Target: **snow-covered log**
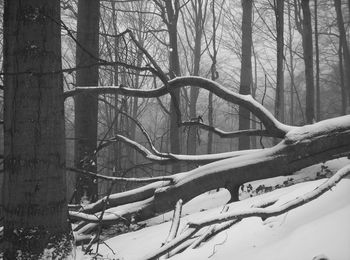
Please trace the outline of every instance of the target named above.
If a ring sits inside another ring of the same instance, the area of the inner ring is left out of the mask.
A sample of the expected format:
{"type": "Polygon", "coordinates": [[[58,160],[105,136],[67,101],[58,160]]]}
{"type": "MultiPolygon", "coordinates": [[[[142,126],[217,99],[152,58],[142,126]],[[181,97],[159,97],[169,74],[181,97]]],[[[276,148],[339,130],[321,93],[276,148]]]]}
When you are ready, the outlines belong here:
{"type": "Polygon", "coordinates": [[[156,259],[180,245],[189,239],[203,227],[219,223],[225,223],[232,224],[229,222],[236,222],[249,217],[259,217],[266,220],[267,218],[280,215],[303,205],[311,201],[316,199],[336,185],[341,179],[350,174],[350,165],[347,165],[339,170],[335,175],[330,178],[321,185],[315,189],[280,206],[273,205],[266,208],[252,208],[245,210],[235,210],[202,219],[198,221],[189,223],[186,225],[187,229],[175,239],[162,247],[154,251],[139,260],[151,260],[156,259]]]}
{"type": "MultiPolygon", "coordinates": [[[[350,115],[322,121],[311,125],[291,129],[280,143],[273,147],[264,149],[256,152],[222,160],[205,165],[190,171],[171,175],[172,181],[161,181],[149,184],[137,189],[110,196],[110,203],[120,206],[107,210],[102,222],[115,223],[126,217],[132,216],[138,221],[146,219],[156,215],[173,209],[178,200],[182,199],[184,203],[200,194],[213,189],[224,187],[235,192],[239,186],[246,182],[290,174],[305,167],[321,162],[350,154],[350,115]]],[[[85,209],[84,213],[76,212],[70,214],[73,218],[81,220],[92,220],[85,213],[95,213],[99,209],[98,202],[85,209]]]]}

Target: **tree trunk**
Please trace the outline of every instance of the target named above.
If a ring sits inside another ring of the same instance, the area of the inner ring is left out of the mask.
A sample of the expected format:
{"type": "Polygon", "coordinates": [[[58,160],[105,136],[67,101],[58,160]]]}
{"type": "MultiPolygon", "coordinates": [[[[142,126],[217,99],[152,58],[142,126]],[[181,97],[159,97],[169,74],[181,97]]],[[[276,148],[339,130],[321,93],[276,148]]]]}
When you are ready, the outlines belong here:
{"type": "Polygon", "coordinates": [[[284,0],[277,0],[275,5],[276,11],[275,10],[276,18],[277,42],[277,82],[276,86],[275,107],[275,116],[279,121],[284,122],[284,108],[285,104],[284,99],[284,50],[283,52],[284,46],[284,0]]]}
{"type": "MultiPolygon", "coordinates": [[[[78,5],[77,43],[76,54],[76,63],[77,67],[82,66],[88,67],[78,70],[76,76],[76,86],[98,86],[98,66],[96,65],[99,54],[99,1],[79,0],[78,5]]],[[[97,143],[97,116],[98,104],[97,95],[85,94],[81,94],[75,97],[75,167],[93,172],[97,172],[97,159],[94,153],[97,143]]],[[[86,201],[94,201],[97,199],[98,191],[96,179],[78,174],[76,184],[76,203],[80,203],[86,201]]]]}
{"type": "MultiPolygon", "coordinates": [[[[212,0],[210,8],[211,8],[212,18],[212,28],[213,32],[212,41],[212,47],[213,53],[211,56],[212,63],[211,68],[211,78],[213,81],[217,80],[219,76],[217,70],[216,66],[217,60],[217,54],[218,50],[216,46],[216,21],[215,4],[215,0],[212,0]]],[[[214,119],[213,98],[213,93],[209,91],[208,100],[208,125],[213,127],[214,123],[214,119]]],[[[212,153],[213,145],[213,134],[210,130],[208,133],[207,153],[210,154],[212,153]]]]}
{"type": "Polygon", "coordinates": [[[313,48],[312,31],[311,16],[309,4],[309,0],[302,0],[301,3],[303,14],[303,22],[302,37],[304,57],[305,70],[306,92],[306,108],[305,106],[306,114],[306,123],[312,123],[315,118],[314,98],[315,100],[314,89],[313,63],[313,48]]]}
{"type": "MultiPolygon", "coordinates": [[[[169,21],[168,22],[169,44],[170,42],[169,51],[170,51],[169,58],[169,66],[170,74],[172,78],[180,75],[180,65],[178,52],[177,33],[178,10],[174,9],[171,1],[166,1],[166,9],[169,21]]],[[[177,154],[181,154],[180,135],[178,123],[178,116],[177,112],[180,108],[180,90],[174,90],[171,96],[170,107],[170,149],[171,153],[177,154]]],[[[180,172],[180,165],[175,163],[172,167],[172,172],[180,172]]],[[[178,3],[178,0],[175,0],[175,9],[178,3]]]]}
{"type": "Polygon", "coordinates": [[[27,1],[9,0],[4,3],[4,32],[5,112],[4,117],[5,121],[4,130],[5,142],[4,181],[2,189],[3,195],[4,229],[3,245],[5,259],[36,259],[41,258],[44,249],[50,247],[47,257],[52,258],[57,254],[65,258],[71,250],[67,209],[65,166],[65,144],[63,83],[61,69],[61,28],[59,23],[60,19],[60,1],[56,0],[49,1],[43,0],[27,1]]]}
{"type": "Polygon", "coordinates": [[[343,16],[342,17],[341,1],[339,0],[334,0],[334,3],[337,16],[337,21],[340,38],[341,44],[342,44],[343,52],[344,59],[343,60],[345,73],[344,74],[344,79],[345,85],[347,86],[348,92],[347,90],[349,101],[350,103],[350,54],[349,47],[346,36],[346,32],[345,30],[343,16]]]}
{"type": "Polygon", "coordinates": [[[316,121],[320,121],[321,119],[321,115],[320,96],[320,71],[319,52],[318,33],[318,1],[316,0],[314,0],[314,19],[315,33],[314,31],[315,37],[315,55],[316,61],[315,59],[316,65],[315,63],[316,73],[316,83],[315,87],[316,93],[316,121]]]}
{"type": "MultiPolygon", "coordinates": [[[[251,53],[252,45],[252,6],[253,0],[246,0],[242,2],[243,13],[242,24],[242,59],[241,63],[240,86],[239,93],[247,95],[251,93],[252,75],[251,53]]],[[[246,109],[240,106],[239,109],[239,130],[250,129],[250,112],[246,109]]],[[[239,150],[249,149],[250,145],[250,136],[243,136],[239,138],[239,150]]]]}
{"type": "Polygon", "coordinates": [[[347,107],[348,101],[348,97],[347,92],[348,90],[345,84],[344,75],[343,57],[343,53],[342,50],[343,50],[341,41],[339,41],[338,55],[339,61],[339,66],[338,64],[339,70],[340,83],[341,91],[341,97],[342,103],[341,110],[341,114],[344,115],[346,114],[347,107]]]}
{"type": "Polygon", "coordinates": [[[293,29],[291,23],[291,6],[292,5],[288,4],[288,22],[289,42],[289,61],[290,86],[290,124],[293,125],[294,123],[294,90],[295,86],[294,81],[294,66],[293,47],[293,35],[292,33],[293,29]]]}
{"type": "MultiPolygon", "coordinates": [[[[202,11],[202,4],[203,4],[201,0],[197,0],[197,2],[193,6],[195,13],[196,11],[194,24],[195,30],[194,46],[193,73],[194,76],[199,76],[200,65],[201,57],[201,45],[203,30],[203,19],[204,19],[202,11]]],[[[188,154],[196,154],[197,143],[198,135],[197,137],[198,128],[194,126],[195,127],[190,127],[189,131],[188,140],[187,144],[188,144],[187,150],[188,154]]],[[[191,87],[190,92],[190,116],[191,120],[198,117],[196,109],[197,101],[199,94],[199,88],[191,87]]]]}

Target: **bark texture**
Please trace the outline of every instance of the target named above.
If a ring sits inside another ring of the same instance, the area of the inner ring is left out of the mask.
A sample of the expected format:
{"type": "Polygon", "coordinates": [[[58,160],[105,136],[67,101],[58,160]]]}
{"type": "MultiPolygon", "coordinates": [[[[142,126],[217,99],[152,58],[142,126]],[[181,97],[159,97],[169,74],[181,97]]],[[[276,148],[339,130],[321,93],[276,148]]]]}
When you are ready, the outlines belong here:
{"type": "MultiPolygon", "coordinates": [[[[253,0],[242,1],[243,14],[242,23],[242,58],[241,65],[240,84],[240,88],[239,93],[242,94],[247,95],[251,93],[252,75],[252,66],[251,61],[252,51],[251,53],[252,45],[252,6],[253,0]]],[[[250,129],[250,112],[246,108],[239,106],[239,130],[250,129]]],[[[243,136],[239,138],[239,150],[249,149],[250,145],[250,136],[243,136]]]]}
{"type": "Polygon", "coordinates": [[[4,123],[5,146],[4,180],[3,187],[4,235],[5,259],[15,259],[20,256],[24,259],[53,258],[58,256],[65,257],[71,249],[67,212],[65,166],[65,146],[63,82],[61,73],[57,73],[61,68],[61,54],[60,1],[33,0],[27,1],[9,0],[5,2],[4,15],[4,40],[5,104],[4,123]],[[43,255],[44,249],[50,247],[53,250],[43,255]]]}
{"type": "Polygon", "coordinates": [[[302,37],[304,58],[305,70],[306,92],[306,104],[305,108],[306,120],[307,123],[312,123],[315,119],[315,95],[314,84],[313,61],[313,49],[312,30],[311,15],[309,3],[309,0],[302,0],[301,3],[303,15],[303,20],[302,37]]]}
{"type": "MultiPolygon", "coordinates": [[[[83,66],[88,68],[78,70],[76,76],[76,82],[77,86],[98,86],[98,66],[96,65],[99,54],[99,1],[79,0],[78,5],[77,45],[76,52],[76,63],[77,67],[83,66]]],[[[97,172],[97,159],[94,153],[97,142],[97,118],[98,104],[97,95],[93,94],[87,94],[83,93],[75,96],[75,167],[93,172],[97,172]]],[[[77,175],[76,184],[76,204],[85,201],[95,201],[97,198],[97,183],[96,179],[82,175],[77,175]]]]}

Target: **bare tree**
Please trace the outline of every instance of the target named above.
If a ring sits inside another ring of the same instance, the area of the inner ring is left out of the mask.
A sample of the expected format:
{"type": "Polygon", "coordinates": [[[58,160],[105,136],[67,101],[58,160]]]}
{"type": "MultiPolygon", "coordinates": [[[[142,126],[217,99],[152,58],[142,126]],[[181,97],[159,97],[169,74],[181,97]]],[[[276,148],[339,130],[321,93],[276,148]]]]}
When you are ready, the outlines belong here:
{"type": "MultiPolygon", "coordinates": [[[[242,94],[247,95],[251,93],[252,77],[251,50],[252,52],[252,8],[253,0],[242,1],[243,16],[242,17],[242,52],[241,65],[240,84],[240,88],[239,93],[242,94]]],[[[243,107],[239,107],[239,130],[244,130],[250,128],[250,112],[243,107]]],[[[249,136],[241,136],[239,139],[239,150],[249,149],[250,145],[250,140],[249,136]]]]}
{"type": "Polygon", "coordinates": [[[275,14],[276,18],[276,28],[277,34],[276,38],[277,44],[277,82],[276,86],[275,107],[275,114],[276,118],[283,122],[285,121],[284,118],[285,103],[284,100],[284,0],[274,1],[275,14]]]}
{"type": "Polygon", "coordinates": [[[306,105],[305,109],[306,119],[307,123],[312,123],[315,119],[315,101],[314,103],[315,97],[314,83],[313,62],[313,49],[312,30],[311,15],[309,3],[309,0],[302,0],[301,5],[303,14],[302,23],[303,24],[302,29],[302,37],[304,58],[305,70],[306,97],[306,105]]]}
{"type": "Polygon", "coordinates": [[[350,101],[350,56],[349,45],[347,39],[342,12],[341,1],[339,0],[334,0],[334,4],[336,12],[337,17],[337,21],[340,39],[341,44],[343,52],[344,59],[343,60],[345,73],[344,74],[344,78],[345,84],[347,87],[347,93],[349,97],[349,103],[350,101]]]}

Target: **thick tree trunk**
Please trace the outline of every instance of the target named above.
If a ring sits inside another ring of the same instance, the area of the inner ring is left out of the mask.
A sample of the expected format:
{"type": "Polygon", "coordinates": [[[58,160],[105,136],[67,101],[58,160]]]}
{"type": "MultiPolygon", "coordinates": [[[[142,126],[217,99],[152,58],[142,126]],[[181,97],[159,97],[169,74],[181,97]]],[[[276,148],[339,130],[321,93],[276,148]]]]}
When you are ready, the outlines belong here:
{"type": "MultiPolygon", "coordinates": [[[[99,1],[79,0],[78,5],[78,14],[77,37],[78,42],[76,50],[76,67],[87,66],[89,67],[78,70],[76,76],[76,82],[77,86],[98,86],[98,66],[94,65],[97,61],[99,54],[99,1]]],[[[87,170],[93,172],[97,172],[97,159],[94,153],[97,143],[97,114],[98,106],[97,95],[91,94],[80,94],[75,97],[75,167],[87,170]]],[[[86,201],[95,201],[97,198],[97,182],[94,178],[78,175],[76,182],[76,203],[80,203],[86,201]]]]}
{"type": "Polygon", "coordinates": [[[61,69],[61,52],[60,1],[56,0],[49,1],[43,0],[27,1],[9,0],[4,3],[4,43],[5,103],[4,124],[5,146],[4,181],[2,189],[3,196],[4,228],[3,246],[5,259],[37,259],[43,257],[42,253],[45,248],[51,247],[48,259],[57,254],[65,258],[71,249],[70,242],[70,229],[67,217],[66,182],[65,173],[65,145],[63,83],[61,69]]]}
{"type": "Polygon", "coordinates": [[[312,29],[311,16],[309,4],[309,0],[302,0],[301,3],[303,14],[303,22],[302,37],[304,57],[305,70],[306,92],[306,104],[305,109],[306,113],[306,119],[307,123],[312,123],[315,119],[315,101],[314,103],[315,97],[314,85],[313,66],[313,50],[312,29]]]}
{"type": "MultiPolygon", "coordinates": [[[[247,95],[251,93],[252,75],[251,53],[252,45],[252,6],[253,0],[246,0],[242,2],[243,13],[242,24],[242,58],[241,65],[240,84],[240,88],[239,93],[242,94],[247,95]]],[[[246,109],[240,106],[239,109],[239,130],[250,129],[250,112],[246,109]]],[[[243,136],[239,138],[239,150],[249,149],[250,145],[250,136],[243,136]]]]}

